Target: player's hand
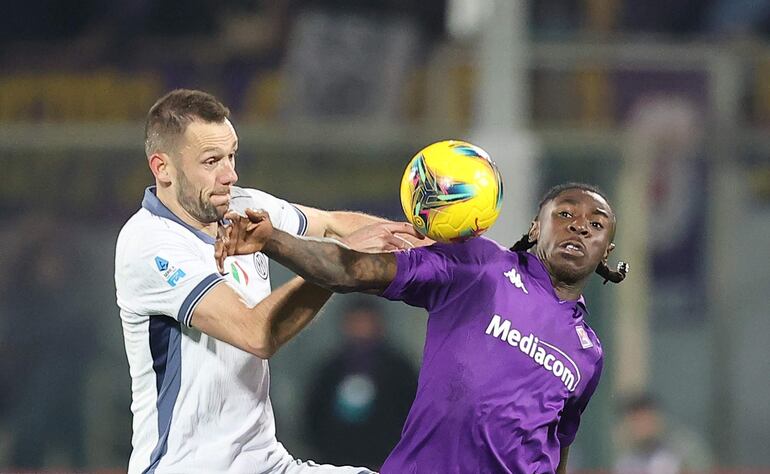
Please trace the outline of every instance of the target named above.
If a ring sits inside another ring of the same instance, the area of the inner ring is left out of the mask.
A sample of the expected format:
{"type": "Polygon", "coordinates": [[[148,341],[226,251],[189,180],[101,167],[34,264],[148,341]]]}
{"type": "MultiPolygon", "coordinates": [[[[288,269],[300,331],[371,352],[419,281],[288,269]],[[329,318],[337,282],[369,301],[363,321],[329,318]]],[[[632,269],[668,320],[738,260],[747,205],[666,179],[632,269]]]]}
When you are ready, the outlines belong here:
{"type": "Polygon", "coordinates": [[[215,246],[215,259],[219,273],[224,273],[224,261],[228,256],[250,254],[261,251],[273,232],[273,227],[267,212],[247,209],[244,216],[234,211],[230,211],[223,217],[230,222],[218,227],[218,234],[215,246]]]}
{"type": "Polygon", "coordinates": [[[397,222],[381,222],[365,226],[353,232],[340,241],[352,249],[362,252],[371,253],[376,253],[400,250],[416,247],[415,242],[419,242],[427,239],[416,231],[414,227],[409,223],[397,222]]]}

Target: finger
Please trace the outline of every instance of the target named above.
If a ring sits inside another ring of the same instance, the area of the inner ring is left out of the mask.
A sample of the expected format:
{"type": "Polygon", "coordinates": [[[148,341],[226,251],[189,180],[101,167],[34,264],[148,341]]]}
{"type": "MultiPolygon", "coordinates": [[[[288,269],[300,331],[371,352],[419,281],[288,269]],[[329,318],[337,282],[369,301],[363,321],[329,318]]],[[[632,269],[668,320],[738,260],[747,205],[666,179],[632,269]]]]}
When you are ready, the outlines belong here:
{"type": "Polygon", "coordinates": [[[399,237],[394,234],[386,233],[378,238],[379,245],[379,249],[388,250],[386,251],[396,250],[400,250],[410,248],[407,244],[405,239],[399,237]]]}
{"type": "Polygon", "coordinates": [[[214,253],[217,269],[220,274],[224,273],[224,257],[223,259],[224,251],[224,242],[218,239],[215,244],[215,253],[214,253]]]}
{"type": "Polygon", "coordinates": [[[414,248],[414,244],[413,243],[397,234],[393,234],[394,238],[398,239],[399,243],[399,249],[409,249],[414,248]]]}
{"type": "Polygon", "coordinates": [[[263,210],[246,209],[246,215],[250,221],[255,222],[259,222],[268,218],[268,214],[263,210]]]}
{"type": "Polygon", "coordinates": [[[244,217],[237,212],[233,210],[228,210],[225,214],[223,218],[224,219],[231,221],[236,220],[241,217],[244,217]]]}
{"type": "Polygon", "coordinates": [[[424,235],[419,232],[411,223],[405,222],[389,222],[381,224],[382,228],[392,233],[398,233],[410,235],[419,239],[423,239],[424,235]]]}
{"type": "Polygon", "coordinates": [[[264,216],[260,215],[250,214],[252,215],[246,217],[243,221],[244,225],[244,231],[245,235],[251,235],[261,224],[264,220],[264,216]]]}
{"type": "Polygon", "coordinates": [[[229,256],[228,248],[230,244],[230,234],[232,230],[232,226],[229,226],[223,230],[221,237],[218,238],[215,244],[215,256],[220,273],[224,273],[224,263],[225,259],[229,256]]]}
{"type": "Polygon", "coordinates": [[[364,253],[372,253],[376,254],[386,252],[390,252],[402,250],[399,246],[394,243],[383,241],[379,241],[375,243],[373,242],[367,245],[363,246],[356,246],[350,247],[354,250],[364,253]]]}
{"type": "Polygon", "coordinates": [[[241,240],[242,230],[244,217],[240,216],[237,220],[234,220],[232,225],[228,231],[227,252],[228,255],[234,255],[236,252],[238,247],[241,240]]]}

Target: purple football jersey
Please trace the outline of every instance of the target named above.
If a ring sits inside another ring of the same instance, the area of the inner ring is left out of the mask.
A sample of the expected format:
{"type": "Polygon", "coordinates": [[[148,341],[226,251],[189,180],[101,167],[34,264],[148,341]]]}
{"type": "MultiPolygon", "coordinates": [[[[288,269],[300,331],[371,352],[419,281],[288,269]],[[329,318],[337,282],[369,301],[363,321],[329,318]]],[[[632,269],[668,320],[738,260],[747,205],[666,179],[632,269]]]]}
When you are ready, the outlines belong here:
{"type": "Polygon", "coordinates": [[[382,296],[428,309],[429,317],[418,390],[398,443],[380,470],[383,474],[482,473],[554,473],[559,462],[561,448],[573,442],[583,412],[598,383],[602,368],[603,356],[599,340],[584,320],[586,309],[583,301],[560,301],[553,288],[547,270],[535,255],[525,252],[513,252],[486,238],[476,238],[460,244],[439,244],[397,253],[397,275],[382,296]]]}

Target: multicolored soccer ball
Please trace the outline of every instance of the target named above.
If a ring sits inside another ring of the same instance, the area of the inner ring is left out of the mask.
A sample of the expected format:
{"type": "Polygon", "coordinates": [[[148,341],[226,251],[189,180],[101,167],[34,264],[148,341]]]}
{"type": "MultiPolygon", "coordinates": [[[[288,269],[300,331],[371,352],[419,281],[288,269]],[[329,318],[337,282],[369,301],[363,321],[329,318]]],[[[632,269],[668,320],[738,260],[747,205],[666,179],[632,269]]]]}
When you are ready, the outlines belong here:
{"type": "Polygon", "coordinates": [[[408,219],[419,232],[431,239],[442,242],[457,242],[480,235],[493,225],[499,215],[503,196],[501,176],[495,164],[483,149],[463,141],[448,140],[432,144],[417,153],[408,164],[401,182],[400,194],[402,207],[408,219]]]}

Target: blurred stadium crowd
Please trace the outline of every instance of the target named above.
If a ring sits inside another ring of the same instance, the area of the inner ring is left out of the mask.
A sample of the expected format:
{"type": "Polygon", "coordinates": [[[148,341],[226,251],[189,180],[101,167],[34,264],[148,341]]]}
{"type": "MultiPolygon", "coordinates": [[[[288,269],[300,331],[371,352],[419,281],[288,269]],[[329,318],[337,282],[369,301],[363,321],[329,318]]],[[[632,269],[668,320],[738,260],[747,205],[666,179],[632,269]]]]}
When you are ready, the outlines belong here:
{"type": "MultiPolygon", "coordinates": [[[[400,220],[397,181],[410,154],[435,139],[466,137],[474,126],[475,89],[479,86],[475,48],[495,0],[235,0],[219,1],[46,1],[10,3],[0,17],[0,286],[0,472],[124,470],[130,450],[130,386],[114,294],[112,261],[116,231],[136,207],[151,176],[142,157],[141,121],[153,100],[174,87],[193,87],[213,92],[232,109],[243,145],[239,161],[240,182],[287,199],[320,207],[358,209],[400,220]]],[[[653,165],[642,184],[649,222],[638,223],[633,212],[620,217],[644,234],[649,321],[644,392],[654,393],[627,401],[618,388],[622,376],[606,376],[590,408],[574,454],[576,469],[623,473],[647,454],[661,462],[658,472],[770,472],[770,384],[767,342],[770,320],[763,298],[770,289],[770,218],[770,0],[541,0],[526,2],[529,45],[527,127],[539,140],[536,176],[539,190],[563,180],[593,181],[620,197],[624,164],[641,149],[653,165]],[[629,146],[638,139],[655,149],[629,146]]],[[[312,439],[331,437],[322,427],[350,425],[350,419],[317,421],[304,411],[318,389],[319,360],[331,357],[343,343],[346,298],[335,298],[321,318],[271,362],[278,436],[296,456],[337,462],[378,464],[373,460],[326,451],[312,439]]],[[[412,308],[375,301],[395,364],[418,366],[425,318],[412,308]]],[[[591,322],[606,343],[608,360],[621,341],[612,320],[619,309],[609,291],[594,286],[588,295],[596,308],[591,322]]],[[[275,267],[276,283],[289,273],[275,267]]]]}

